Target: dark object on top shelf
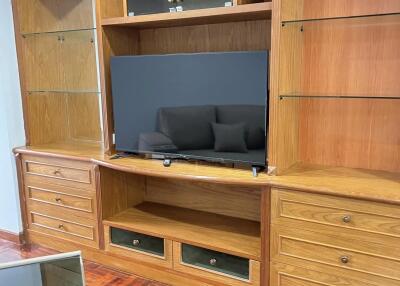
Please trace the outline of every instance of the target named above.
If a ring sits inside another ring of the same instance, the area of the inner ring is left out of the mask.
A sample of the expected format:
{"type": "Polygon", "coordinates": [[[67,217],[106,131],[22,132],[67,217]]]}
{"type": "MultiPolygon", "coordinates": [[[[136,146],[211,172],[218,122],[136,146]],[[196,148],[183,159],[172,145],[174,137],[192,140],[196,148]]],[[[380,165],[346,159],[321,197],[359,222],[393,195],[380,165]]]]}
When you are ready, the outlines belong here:
{"type": "Polygon", "coordinates": [[[232,2],[229,0],[149,0],[128,0],[128,15],[131,16],[144,15],[161,13],[181,11],[201,9],[210,8],[222,7],[227,6],[232,6],[232,2]]]}

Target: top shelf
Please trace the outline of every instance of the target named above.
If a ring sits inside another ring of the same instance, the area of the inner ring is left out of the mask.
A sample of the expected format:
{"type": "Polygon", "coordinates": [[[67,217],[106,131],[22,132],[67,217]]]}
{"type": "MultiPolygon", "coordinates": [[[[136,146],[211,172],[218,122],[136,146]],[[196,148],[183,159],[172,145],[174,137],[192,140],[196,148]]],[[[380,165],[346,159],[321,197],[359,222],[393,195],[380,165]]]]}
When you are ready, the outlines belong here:
{"type": "Polygon", "coordinates": [[[229,7],[223,7],[185,11],[181,12],[167,13],[162,13],[149,15],[131,16],[103,19],[101,23],[102,26],[114,26],[129,27],[148,28],[182,26],[204,24],[208,24],[239,21],[252,20],[270,19],[272,14],[272,2],[263,2],[261,3],[248,4],[229,7]]]}

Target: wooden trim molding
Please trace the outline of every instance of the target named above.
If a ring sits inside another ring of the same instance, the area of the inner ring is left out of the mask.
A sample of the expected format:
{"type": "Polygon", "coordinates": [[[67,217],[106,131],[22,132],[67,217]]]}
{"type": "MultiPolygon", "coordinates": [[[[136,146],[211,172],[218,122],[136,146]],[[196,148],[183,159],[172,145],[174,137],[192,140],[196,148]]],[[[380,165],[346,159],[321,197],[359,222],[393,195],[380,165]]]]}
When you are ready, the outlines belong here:
{"type": "Polygon", "coordinates": [[[15,233],[5,230],[0,229],[0,239],[6,240],[17,244],[24,244],[24,237],[23,232],[19,233],[15,233]]]}

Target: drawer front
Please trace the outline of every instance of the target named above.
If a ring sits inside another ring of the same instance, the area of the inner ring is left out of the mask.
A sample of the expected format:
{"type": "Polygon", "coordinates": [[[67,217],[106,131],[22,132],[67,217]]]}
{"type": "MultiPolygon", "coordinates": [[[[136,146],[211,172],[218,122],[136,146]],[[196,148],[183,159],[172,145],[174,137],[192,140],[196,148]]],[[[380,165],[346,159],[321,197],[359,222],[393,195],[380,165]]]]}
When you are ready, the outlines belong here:
{"type": "Polygon", "coordinates": [[[23,157],[23,168],[25,176],[34,177],[39,182],[45,182],[78,188],[92,189],[95,188],[93,166],[92,164],[73,160],[66,160],[33,156],[25,155],[23,157]]]}
{"type": "MultiPolygon", "coordinates": [[[[324,273],[314,269],[298,267],[286,264],[280,263],[271,263],[270,272],[270,285],[273,286],[345,286],[370,286],[374,285],[355,279],[355,277],[350,275],[344,277],[338,276],[334,273],[324,273]]],[[[385,285],[386,284],[382,284],[381,286],[385,285]]]]}
{"type": "Polygon", "coordinates": [[[309,261],[362,272],[383,276],[394,279],[400,279],[400,261],[393,259],[346,249],[330,245],[303,240],[301,236],[296,234],[301,232],[301,230],[294,230],[293,233],[286,233],[274,230],[273,231],[274,236],[273,241],[276,241],[276,246],[274,250],[273,256],[278,260],[283,257],[289,257],[301,259],[305,261],[309,261]]]}
{"type": "Polygon", "coordinates": [[[127,257],[141,261],[159,265],[168,268],[172,268],[172,242],[168,240],[135,232],[133,232],[113,227],[105,226],[104,231],[105,237],[106,251],[127,257]]]}
{"type": "Polygon", "coordinates": [[[29,227],[30,231],[31,230],[58,237],[66,239],[74,242],[96,247],[98,247],[98,237],[97,228],[95,225],[80,223],[73,221],[46,214],[39,213],[30,211],[28,219],[29,227]]]}
{"type": "Polygon", "coordinates": [[[341,198],[329,196],[311,194],[299,192],[279,190],[274,189],[272,193],[272,220],[275,221],[284,218],[307,222],[312,222],[320,224],[337,226],[343,228],[347,228],[388,235],[398,237],[400,237],[400,208],[396,206],[341,198]]]}
{"type": "Polygon", "coordinates": [[[60,188],[56,186],[47,186],[42,188],[38,187],[28,186],[27,185],[26,190],[28,200],[31,200],[60,207],[60,210],[66,208],[82,212],[85,212],[94,215],[94,200],[93,195],[86,194],[78,195],[78,193],[84,193],[77,190],[70,189],[64,188],[60,188]]]}
{"type": "Polygon", "coordinates": [[[219,252],[182,243],[174,242],[174,268],[175,270],[203,277],[212,280],[230,285],[260,285],[260,266],[259,262],[219,252]]]}

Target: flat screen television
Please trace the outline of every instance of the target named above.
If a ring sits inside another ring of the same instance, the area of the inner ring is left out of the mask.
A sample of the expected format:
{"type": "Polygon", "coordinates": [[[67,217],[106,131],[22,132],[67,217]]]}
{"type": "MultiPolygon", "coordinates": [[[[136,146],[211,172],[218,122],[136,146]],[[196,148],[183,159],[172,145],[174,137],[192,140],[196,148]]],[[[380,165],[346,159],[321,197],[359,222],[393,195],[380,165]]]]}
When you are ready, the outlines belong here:
{"type": "Polygon", "coordinates": [[[131,153],[158,155],[152,157],[192,159],[226,163],[241,163],[256,166],[266,166],[266,149],[268,82],[268,51],[250,51],[248,52],[233,52],[132,56],[117,56],[111,58],[112,91],[116,150],[131,153]]]}

